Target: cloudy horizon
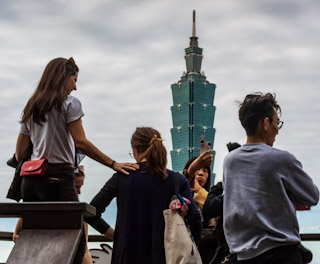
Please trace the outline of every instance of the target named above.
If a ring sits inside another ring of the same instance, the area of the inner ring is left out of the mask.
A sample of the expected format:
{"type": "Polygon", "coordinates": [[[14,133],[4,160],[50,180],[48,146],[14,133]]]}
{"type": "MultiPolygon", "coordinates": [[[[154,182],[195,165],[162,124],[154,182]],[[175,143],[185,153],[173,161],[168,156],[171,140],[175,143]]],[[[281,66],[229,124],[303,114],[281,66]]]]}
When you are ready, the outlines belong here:
{"type": "MultiPolygon", "coordinates": [[[[12,202],[5,197],[13,175],[13,170],[6,166],[6,162],[13,154],[19,129],[19,120],[22,109],[33,92],[47,63],[55,57],[73,57],[79,67],[78,90],[71,93],[82,101],[84,113],[83,123],[88,139],[109,156],[118,161],[132,161],[129,156],[131,135],[137,126],[152,126],[161,132],[168,153],[169,167],[171,169],[170,152],[172,148],[170,130],[172,126],[171,112],[172,100],[170,85],[179,81],[185,68],[184,49],[189,46],[189,38],[192,32],[192,11],[196,9],[196,31],[204,56],[202,67],[208,81],[217,85],[214,104],[217,108],[214,124],[216,135],[213,148],[216,152],[214,168],[218,181],[222,176],[222,162],[227,153],[226,142],[235,141],[244,144],[246,138],[237,116],[238,104],[247,94],[252,92],[275,93],[282,110],[283,127],[276,138],[274,147],[288,151],[295,155],[316,184],[320,187],[320,176],[318,172],[320,137],[319,71],[320,65],[320,25],[319,20],[320,2],[315,0],[263,0],[259,1],[249,0],[200,1],[194,2],[182,0],[172,1],[141,0],[132,2],[127,0],[117,1],[113,0],[73,1],[56,0],[40,1],[33,0],[21,1],[1,0],[0,5],[0,61],[1,157],[2,168],[0,175],[1,202],[12,202]]],[[[113,172],[109,169],[85,157],[83,162],[87,176],[80,200],[89,202],[113,172]]],[[[319,205],[307,215],[320,211],[319,205]]],[[[315,225],[306,221],[305,229],[315,225]]],[[[0,219],[0,228],[5,227],[0,219]]]]}

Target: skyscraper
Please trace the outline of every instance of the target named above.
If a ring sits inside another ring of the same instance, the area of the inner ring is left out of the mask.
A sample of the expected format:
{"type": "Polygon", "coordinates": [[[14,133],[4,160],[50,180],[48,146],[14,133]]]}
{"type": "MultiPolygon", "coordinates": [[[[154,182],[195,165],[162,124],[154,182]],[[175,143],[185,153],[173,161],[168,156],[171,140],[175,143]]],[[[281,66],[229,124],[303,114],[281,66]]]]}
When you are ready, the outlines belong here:
{"type": "MultiPolygon", "coordinates": [[[[171,131],[173,149],[171,152],[172,166],[173,170],[182,172],[185,163],[191,158],[200,154],[200,141],[201,135],[205,135],[205,141],[210,142],[212,147],[214,142],[215,130],[213,127],[215,111],[215,107],[213,104],[216,85],[207,81],[205,74],[201,70],[201,65],[203,57],[202,52],[202,48],[198,47],[198,37],[196,37],[196,30],[195,11],[193,11],[192,35],[190,38],[190,45],[185,50],[186,71],[178,82],[171,85],[173,101],[173,105],[171,109],[173,124],[171,131]]],[[[212,184],[214,181],[214,175],[212,175],[212,184]]],[[[213,150],[213,155],[216,153],[213,150]]]]}

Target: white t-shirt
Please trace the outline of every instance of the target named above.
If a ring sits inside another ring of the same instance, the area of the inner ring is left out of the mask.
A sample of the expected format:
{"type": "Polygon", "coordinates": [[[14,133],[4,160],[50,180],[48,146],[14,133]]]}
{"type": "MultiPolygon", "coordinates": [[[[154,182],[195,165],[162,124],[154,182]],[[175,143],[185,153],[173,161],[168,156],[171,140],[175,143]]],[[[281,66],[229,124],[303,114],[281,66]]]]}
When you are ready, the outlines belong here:
{"type": "Polygon", "coordinates": [[[44,158],[48,159],[49,163],[66,163],[75,164],[75,145],[67,124],[81,118],[84,114],[82,110],[81,103],[75,96],[68,95],[62,106],[61,112],[59,112],[55,109],[53,109],[45,115],[47,121],[40,125],[33,122],[31,117],[26,124],[21,124],[20,133],[30,136],[31,141],[33,145],[33,152],[30,160],[35,160],[44,158]]]}

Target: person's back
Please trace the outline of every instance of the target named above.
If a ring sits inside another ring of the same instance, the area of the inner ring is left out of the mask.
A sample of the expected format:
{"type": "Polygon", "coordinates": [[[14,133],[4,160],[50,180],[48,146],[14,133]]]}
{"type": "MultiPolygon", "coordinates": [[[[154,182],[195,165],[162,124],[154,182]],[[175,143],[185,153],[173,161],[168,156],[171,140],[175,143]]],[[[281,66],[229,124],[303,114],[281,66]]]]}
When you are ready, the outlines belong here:
{"type": "Polygon", "coordinates": [[[202,224],[201,216],[193,199],[193,195],[187,179],[183,176],[166,169],[166,151],[162,143],[159,132],[151,128],[144,128],[137,128],[132,138],[131,142],[134,153],[134,157],[140,166],[138,170],[132,172],[128,175],[117,173],[108,181],[97,195],[93,199],[90,204],[96,207],[97,213],[94,218],[88,218],[88,223],[101,233],[106,234],[110,228],[108,224],[101,218],[101,215],[114,197],[117,197],[117,216],[112,257],[112,263],[165,264],[164,237],[165,224],[163,214],[163,210],[168,209],[172,197],[175,193],[175,177],[179,177],[180,181],[180,194],[191,201],[191,203],[186,217],[195,241],[199,240],[202,224]],[[161,169],[156,173],[155,168],[161,169]],[[161,159],[165,162],[160,163],[161,159]]]}
{"type": "Polygon", "coordinates": [[[224,161],[223,172],[224,198],[223,211],[225,235],[231,253],[235,254],[239,263],[283,263],[298,264],[302,263],[300,254],[298,250],[300,243],[299,228],[296,216],[296,210],[308,210],[311,205],[317,204],[319,197],[319,192],[312,180],[303,170],[301,165],[292,154],[272,147],[279,130],[282,126],[283,122],[279,120],[278,112],[282,112],[273,95],[259,93],[247,95],[239,110],[239,118],[247,134],[247,140],[246,144],[228,154],[224,161]]]}
{"type": "MultiPolygon", "coordinates": [[[[37,87],[35,91],[28,101],[22,113],[20,132],[17,139],[15,157],[18,162],[27,160],[24,158],[27,150],[32,147],[31,164],[25,167],[32,167],[40,162],[47,162],[47,166],[43,166],[42,174],[35,172],[31,172],[20,174],[23,178],[21,182],[21,197],[24,202],[63,201],[79,201],[74,186],[74,180],[75,148],[79,151],[104,165],[123,173],[127,173],[124,169],[136,169],[137,164],[123,163],[118,163],[103,153],[88,140],[85,135],[81,119],[84,114],[80,102],[77,98],[70,95],[72,91],[77,89],[76,81],[77,82],[79,69],[72,57],[68,59],[62,58],[55,58],[49,62],[44,71],[37,87]]],[[[74,263],[81,263],[85,249],[85,237],[83,232],[76,255],[74,259],[74,263]]]]}
{"type": "Polygon", "coordinates": [[[309,204],[313,204],[318,203],[313,193],[316,193],[316,189],[311,180],[303,171],[298,161],[290,153],[273,148],[263,143],[256,143],[252,144],[246,144],[231,153],[226,157],[224,165],[225,171],[225,175],[231,175],[224,178],[225,193],[224,206],[224,214],[225,232],[228,239],[229,246],[243,258],[252,258],[278,245],[287,245],[300,243],[299,228],[296,216],[296,210],[294,204],[291,199],[304,201],[309,204]],[[311,190],[308,193],[303,190],[311,190]]]}
{"type": "Polygon", "coordinates": [[[180,177],[180,191],[181,195],[191,200],[190,212],[188,218],[193,226],[192,217],[198,218],[199,226],[202,224],[195,204],[192,199],[192,194],[187,181],[182,175],[178,175],[168,170],[168,177],[163,180],[153,176],[145,172],[145,163],[140,163],[141,169],[131,173],[128,177],[119,173],[116,178],[118,188],[117,199],[118,212],[114,246],[113,251],[114,259],[116,259],[116,263],[165,263],[164,246],[164,233],[165,222],[164,224],[163,210],[168,209],[171,198],[174,193],[174,177],[180,177]]]}
{"type": "Polygon", "coordinates": [[[80,118],[84,115],[81,107],[81,103],[75,96],[68,95],[66,99],[63,102],[61,112],[54,108],[49,111],[45,116],[46,118],[46,122],[39,124],[30,119],[28,121],[26,125],[22,124],[22,132],[30,135],[30,139],[33,143],[33,152],[31,158],[32,160],[36,159],[47,158],[52,163],[66,163],[73,164],[75,155],[75,147],[73,139],[69,130],[67,124],[80,118]]]}

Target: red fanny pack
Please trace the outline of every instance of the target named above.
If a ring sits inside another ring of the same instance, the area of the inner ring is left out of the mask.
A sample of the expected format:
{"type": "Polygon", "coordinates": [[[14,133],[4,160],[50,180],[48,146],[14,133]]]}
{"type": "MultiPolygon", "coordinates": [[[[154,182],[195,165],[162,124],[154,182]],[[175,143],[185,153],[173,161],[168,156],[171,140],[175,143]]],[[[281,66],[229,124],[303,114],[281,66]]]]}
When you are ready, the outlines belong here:
{"type": "Polygon", "coordinates": [[[20,176],[40,176],[45,174],[46,169],[48,165],[48,160],[46,159],[39,159],[41,160],[37,160],[27,161],[22,164],[21,169],[20,176]]]}

